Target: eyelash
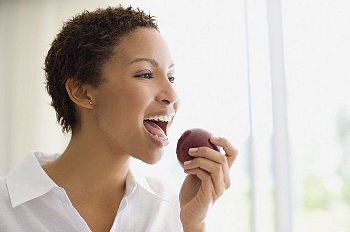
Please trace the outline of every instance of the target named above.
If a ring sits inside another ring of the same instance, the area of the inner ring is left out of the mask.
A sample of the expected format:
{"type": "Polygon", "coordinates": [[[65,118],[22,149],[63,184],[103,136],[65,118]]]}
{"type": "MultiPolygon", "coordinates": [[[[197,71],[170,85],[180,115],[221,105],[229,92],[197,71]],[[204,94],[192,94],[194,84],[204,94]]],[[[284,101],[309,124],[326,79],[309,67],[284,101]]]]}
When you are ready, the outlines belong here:
{"type": "MultiPolygon", "coordinates": [[[[153,75],[153,73],[151,72],[147,73],[144,73],[135,75],[134,77],[142,78],[146,79],[150,79],[154,78],[153,75]]],[[[169,77],[168,78],[168,79],[170,83],[174,83],[175,81],[175,77],[171,76],[169,77]]]]}
{"type": "Polygon", "coordinates": [[[153,73],[149,72],[150,73],[144,73],[135,75],[134,77],[136,77],[148,79],[152,79],[153,77],[153,73]]]}

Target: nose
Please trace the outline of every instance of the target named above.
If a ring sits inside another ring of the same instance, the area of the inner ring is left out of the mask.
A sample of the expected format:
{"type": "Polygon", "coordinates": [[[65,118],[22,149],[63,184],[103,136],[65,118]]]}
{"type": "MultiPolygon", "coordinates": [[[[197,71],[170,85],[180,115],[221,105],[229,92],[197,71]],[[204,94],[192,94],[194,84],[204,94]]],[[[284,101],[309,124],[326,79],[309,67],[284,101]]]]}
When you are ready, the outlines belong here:
{"type": "Polygon", "coordinates": [[[168,83],[163,84],[161,90],[157,96],[156,95],[156,99],[157,101],[163,103],[161,104],[171,105],[176,103],[179,99],[175,89],[173,85],[168,81],[166,82],[168,83]]]}

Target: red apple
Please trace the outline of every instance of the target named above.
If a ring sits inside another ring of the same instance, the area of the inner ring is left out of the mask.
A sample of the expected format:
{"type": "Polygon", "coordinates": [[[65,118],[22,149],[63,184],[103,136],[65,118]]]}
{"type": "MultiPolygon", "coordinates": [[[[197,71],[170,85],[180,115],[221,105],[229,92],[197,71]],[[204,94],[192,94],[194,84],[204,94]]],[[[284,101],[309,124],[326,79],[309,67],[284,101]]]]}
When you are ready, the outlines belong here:
{"type": "Polygon", "coordinates": [[[212,134],[205,130],[199,128],[195,128],[186,131],[182,134],[177,143],[177,147],[176,151],[178,160],[183,167],[183,162],[193,159],[188,153],[189,148],[206,147],[212,148],[213,149],[217,151],[220,151],[218,147],[209,141],[212,134]]]}

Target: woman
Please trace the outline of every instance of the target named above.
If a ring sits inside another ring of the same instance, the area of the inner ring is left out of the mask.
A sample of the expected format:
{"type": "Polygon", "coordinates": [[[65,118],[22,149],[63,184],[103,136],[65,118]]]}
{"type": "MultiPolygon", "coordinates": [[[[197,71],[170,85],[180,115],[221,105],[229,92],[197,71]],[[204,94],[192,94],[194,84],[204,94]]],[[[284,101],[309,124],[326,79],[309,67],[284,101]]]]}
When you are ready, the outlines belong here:
{"type": "Polygon", "coordinates": [[[27,157],[21,164],[0,181],[0,231],[92,231],[96,232],[115,231],[205,231],[205,219],[209,207],[230,185],[229,170],[237,154],[235,148],[224,138],[211,138],[212,143],[224,148],[225,155],[208,148],[193,148],[190,153],[195,159],[185,163],[184,168],[188,174],[181,189],[179,197],[170,193],[167,186],[154,179],[137,177],[129,170],[129,158],[133,157],[149,164],[154,164],[161,159],[164,147],[168,144],[167,132],[179,106],[178,97],[172,84],[174,80],[174,65],[165,42],[160,34],[154,18],[137,9],[118,7],[97,10],[93,12],[83,12],[66,23],[53,42],[46,58],[45,67],[48,93],[52,98],[52,105],[56,111],[58,122],[62,125],[63,131],[72,133],[70,143],[62,154],[45,154],[41,152],[35,152],[27,157]]]}

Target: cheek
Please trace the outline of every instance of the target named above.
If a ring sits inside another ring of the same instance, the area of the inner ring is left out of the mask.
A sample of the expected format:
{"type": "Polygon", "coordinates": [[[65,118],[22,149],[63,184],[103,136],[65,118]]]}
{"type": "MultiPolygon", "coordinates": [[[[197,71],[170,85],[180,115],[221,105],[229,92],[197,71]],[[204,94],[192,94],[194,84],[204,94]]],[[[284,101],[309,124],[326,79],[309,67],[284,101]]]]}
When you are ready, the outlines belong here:
{"type": "Polygon", "coordinates": [[[99,99],[99,101],[96,106],[97,116],[96,114],[97,119],[100,123],[107,124],[103,126],[117,127],[121,130],[124,124],[126,127],[130,127],[130,124],[135,124],[136,121],[141,121],[143,119],[145,110],[150,103],[150,99],[149,94],[144,90],[135,88],[132,90],[125,89],[121,91],[116,91],[111,94],[107,94],[99,99]]]}

